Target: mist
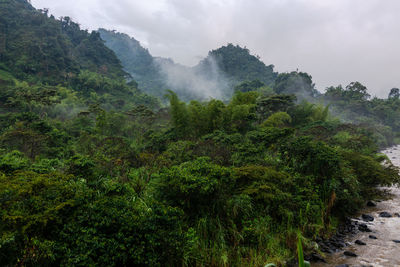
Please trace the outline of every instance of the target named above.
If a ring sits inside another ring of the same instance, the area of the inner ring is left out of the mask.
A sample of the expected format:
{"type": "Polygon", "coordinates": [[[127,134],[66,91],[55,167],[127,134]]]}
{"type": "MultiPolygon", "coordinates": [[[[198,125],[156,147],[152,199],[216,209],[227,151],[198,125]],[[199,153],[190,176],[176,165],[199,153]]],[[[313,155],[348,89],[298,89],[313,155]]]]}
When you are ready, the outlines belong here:
{"type": "Polygon", "coordinates": [[[174,63],[170,60],[159,58],[155,58],[155,63],[158,67],[161,75],[169,88],[181,95],[185,96],[189,99],[193,98],[198,99],[205,100],[213,98],[216,99],[225,99],[230,97],[230,87],[228,80],[220,70],[216,61],[211,57],[207,58],[209,68],[205,70],[194,67],[189,67],[174,63]]]}
{"type": "Polygon", "coordinates": [[[93,30],[102,27],[127,33],[139,40],[155,56],[170,58],[181,64],[193,66],[209,51],[227,43],[232,43],[247,47],[255,54],[259,55],[265,64],[274,64],[277,72],[288,72],[298,69],[311,74],[318,90],[322,92],[331,85],[348,84],[353,81],[358,81],[367,86],[372,96],[386,97],[392,87],[400,87],[399,71],[400,55],[397,51],[400,46],[400,17],[398,13],[400,2],[395,0],[380,1],[376,0],[328,0],[324,1],[310,0],[276,0],[268,1],[256,0],[252,1],[236,0],[195,0],[135,1],[121,0],[111,1],[90,0],[84,1],[72,0],[67,2],[59,0],[32,0],[32,4],[38,8],[48,7],[55,16],[70,16],[84,27],[93,30]]]}

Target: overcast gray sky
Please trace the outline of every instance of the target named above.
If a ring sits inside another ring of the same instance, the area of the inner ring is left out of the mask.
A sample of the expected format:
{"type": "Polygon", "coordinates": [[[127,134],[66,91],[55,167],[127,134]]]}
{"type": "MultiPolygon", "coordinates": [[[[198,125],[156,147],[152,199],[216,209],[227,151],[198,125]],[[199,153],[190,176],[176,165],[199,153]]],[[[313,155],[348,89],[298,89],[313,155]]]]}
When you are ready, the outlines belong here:
{"type": "Polygon", "coordinates": [[[182,64],[194,65],[211,50],[230,43],[246,46],[254,54],[258,54],[266,64],[274,64],[277,71],[284,72],[299,69],[312,75],[318,89],[323,92],[327,86],[341,84],[345,86],[352,81],[359,81],[367,86],[372,95],[386,97],[391,87],[400,87],[400,0],[394,0],[110,0],[30,0],[36,8],[49,8],[51,13],[57,17],[70,16],[84,28],[92,30],[101,27],[126,33],[138,40],[155,56],[169,57],[182,64]]]}

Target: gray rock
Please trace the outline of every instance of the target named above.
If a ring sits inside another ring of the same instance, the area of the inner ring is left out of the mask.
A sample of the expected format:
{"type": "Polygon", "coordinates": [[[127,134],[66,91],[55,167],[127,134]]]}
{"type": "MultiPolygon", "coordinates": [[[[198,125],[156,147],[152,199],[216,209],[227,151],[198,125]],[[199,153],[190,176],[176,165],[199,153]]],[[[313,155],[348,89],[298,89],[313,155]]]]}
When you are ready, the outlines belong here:
{"type": "Polygon", "coordinates": [[[372,232],[372,230],[368,228],[369,227],[365,224],[360,224],[358,227],[359,231],[364,232],[372,232]]]}
{"type": "Polygon", "coordinates": [[[377,237],[373,235],[369,235],[369,238],[372,239],[377,239],[377,237]]]}
{"type": "Polygon", "coordinates": [[[325,259],[320,255],[316,253],[311,253],[313,254],[307,255],[303,258],[308,261],[315,262],[322,262],[326,263],[325,259]]]}
{"type": "Polygon", "coordinates": [[[400,240],[391,240],[396,243],[400,243],[400,240]]]}
{"type": "Polygon", "coordinates": [[[357,254],[353,253],[355,252],[348,251],[344,251],[344,255],[351,257],[357,257],[357,254]]]}
{"type": "Polygon", "coordinates": [[[366,243],[360,240],[356,240],[355,243],[355,244],[360,245],[366,245],[366,243]]]}
{"type": "Polygon", "coordinates": [[[375,207],[376,205],[376,203],[370,200],[371,201],[368,201],[366,205],[369,207],[375,207]]]}
{"type": "Polygon", "coordinates": [[[363,220],[369,222],[370,221],[374,221],[374,217],[368,214],[362,214],[361,217],[363,220]]]}
{"type": "Polygon", "coordinates": [[[347,264],[342,264],[335,266],[336,267],[349,267],[349,265],[347,264]]]}
{"type": "Polygon", "coordinates": [[[389,213],[385,211],[383,213],[382,211],[379,215],[380,217],[389,218],[393,216],[389,213]]]}

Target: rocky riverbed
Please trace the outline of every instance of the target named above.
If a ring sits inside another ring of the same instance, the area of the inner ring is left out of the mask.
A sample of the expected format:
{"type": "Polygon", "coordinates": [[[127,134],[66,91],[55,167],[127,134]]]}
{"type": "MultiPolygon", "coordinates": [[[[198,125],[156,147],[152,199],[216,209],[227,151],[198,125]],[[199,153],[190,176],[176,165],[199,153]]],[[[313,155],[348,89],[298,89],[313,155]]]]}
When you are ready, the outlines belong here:
{"type": "MultiPolygon", "coordinates": [[[[382,190],[387,190],[391,196],[388,200],[366,203],[366,208],[356,217],[352,218],[348,218],[344,225],[339,229],[337,234],[329,240],[317,240],[320,248],[326,255],[325,259],[319,259],[319,255],[310,255],[310,259],[318,262],[313,262],[311,266],[316,267],[338,266],[342,267],[349,266],[372,266],[376,267],[385,266],[400,266],[400,188],[396,187],[382,188],[382,190]]],[[[400,146],[396,146],[384,151],[396,166],[400,166],[400,146]]]]}

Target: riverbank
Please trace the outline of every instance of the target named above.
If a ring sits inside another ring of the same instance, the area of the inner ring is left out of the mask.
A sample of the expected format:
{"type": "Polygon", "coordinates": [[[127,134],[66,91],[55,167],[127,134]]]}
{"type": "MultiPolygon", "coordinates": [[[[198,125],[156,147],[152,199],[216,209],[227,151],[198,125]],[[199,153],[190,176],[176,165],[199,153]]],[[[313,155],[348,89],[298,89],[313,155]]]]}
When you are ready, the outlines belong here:
{"type": "MultiPolygon", "coordinates": [[[[366,207],[346,224],[355,231],[351,231],[338,242],[342,248],[332,246],[328,246],[322,249],[326,251],[325,263],[321,262],[311,264],[313,267],[342,266],[372,266],[376,267],[385,266],[400,266],[400,214],[400,188],[396,187],[380,188],[387,191],[391,197],[385,200],[375,202],[376,206],[371,205],[366,207]]],[[[395,166],[400,166],[400,146],[396,146],[383,151],[389,158],[395,166]]]]}

